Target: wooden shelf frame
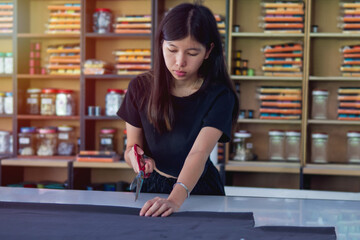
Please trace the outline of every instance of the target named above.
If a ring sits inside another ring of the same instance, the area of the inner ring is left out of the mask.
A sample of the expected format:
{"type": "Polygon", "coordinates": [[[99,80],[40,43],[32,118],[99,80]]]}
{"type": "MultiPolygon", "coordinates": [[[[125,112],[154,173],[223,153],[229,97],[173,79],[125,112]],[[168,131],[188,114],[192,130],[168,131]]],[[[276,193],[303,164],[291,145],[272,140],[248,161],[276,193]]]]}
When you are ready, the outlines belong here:
{"type": "MultiPolygon", "coordinates": [[[[360,131],[360,123],[351,121],[340,121],[332,119],[323,121],[311,119],[310,113],[311,107],[311,88],[331,86],[342,84],[360,86],[360,81],[356,78],[334,76],[337,74],[314,74],[313,69],[319,68],[319,63],[313,62],[314,58],[312,54],[317,53],[315,47],[323,42],[329,43],[336,42],[358,42],[360,34],[343,34],[332,22],[327,25],[321,20],[323,13],[317,14],[324,1],[314,0],[304,0],[305,6],[305,20],[304,33],[298,34],[269,34],[261,32],[256,21],[245,22],[241,20],[241,32],[232,32],[232,26],[236,23],[234,13],[234,4],[250,5],[245,16],[237,16],[245,19],[248,13],[258,18],[258,13],[252,11],[261,0],[228,0],[219,2],[226,5],[226,20],[225,49],[228,62],[231,63],[233,55],[232,51],[236,45],[236,41],[242,41],[246,43],[259,40],[258,43],[269,42],[303,41],[304,50],[303,73],[302,77],[270,77],[258,75],[252,76],[230,76],[233,81],[242,85],[250,84],[261,84],[292,85],[301,86],[303,91],[302,112],[302,119],[294,121],[275,121],[255,119],[243,119],[238,121],[239,125],[268,129],[271,126],[285,126],[291,129],[300,127],[302,135],[301,152],[301,162],[296,164],[264,162],[247,162],[241,163],[230,161],[225,168],[230,172],[285,173],[297,173],[302,169],[304,175],[318,175],[359,176],[358,164],[331,164],[315,165],[309,162],[310,139],[312,131],[323,128],[336,129],[346,129],[353,128],[360,131]],[[312,24],[319,24],[320,32],[313,34],[310,30],[312,24]],[[243,23],[254,27],[249,30],[243,23]]],[[[120,118],[103,116],[97,117],[87,116],[87,106],[89,106],[89,98],[94,97],[96,88],[100,83],[124,85],[136,76],[133,75],[83,75],[37,75],[24,74],[23,70],[28,61],[19,56],[29,51],[25,45],[33,41],[47,42],[60,41],[79,41],[81,48],[81,63],[90,58],[96,56],[95,49],[96,44],[109,42],[113,43],[126,42],[134,38],[149,41],[152,49],[154,44],[154,34],[99,34],[91,32],[91,21],[93,9],[106,3],[118,4],[121,0],[78,0],[82,5],[82,22],[80,34],[45,34],[31,28],[30,23],[20,19],[20,14],[23,19],[30,19],[29,6],[31,1],[46,4],[46,1],[29,0],[16,0],[13,5],[17,10],[14,22],[14,34],[0,34],[0,40],[5,41],[11,41],[14,55],[14,74],[8,75],[0,75],[0,78],[7,78],[12,79],[12,87],[14,94],[14,112],[19,114],[18,97],[21,90],[31,83],[36,81],[51,82],[78,83],[81,97],[79,101],[79,115],[72,117],[63,117],[29,116],[21,114],[5,115],[0,115],[0,121],[7,121],[11,118],[14,143],[12,148],[17,149],[17,133],[22,124],[34,121],[71,121],[79,125],[82,151],[95,144],[96,135],[87,136],[86,133],[89,129],[94,130],[97,126],[116,124],[120,118]]],[[[169,0],[148,0],[151,7],[152,23],[152,33],[155,33],[156,27],[166,9],[174,3],[169,0]]],[[[116,169],[128,169],[120,163],[107,164],[79,163],[74,162],[74,168],[79,169],[85,168],[116,169]]],[[[56,163],[49,163],[44,159],[39,160],[28,158],[22,161],[26,165],[48,166],[56,163]]],[[[330,12],[335,12],[337,1],[328,4],[330,12]]],[[[14,160],[4,160],[3,164],[13,164],[14,160]]],[[[9,157],[16,158],[16,151],[9,157]]],[[[230,74],[232,64],[228,64],[230,74]]],[[[229,160],[228,152],[225,159],[229,160]]],[[[58,162],[55,158],[49,160],[58,162]]],[[[225,149],[230,149],[228,144],[225,149]]]]}

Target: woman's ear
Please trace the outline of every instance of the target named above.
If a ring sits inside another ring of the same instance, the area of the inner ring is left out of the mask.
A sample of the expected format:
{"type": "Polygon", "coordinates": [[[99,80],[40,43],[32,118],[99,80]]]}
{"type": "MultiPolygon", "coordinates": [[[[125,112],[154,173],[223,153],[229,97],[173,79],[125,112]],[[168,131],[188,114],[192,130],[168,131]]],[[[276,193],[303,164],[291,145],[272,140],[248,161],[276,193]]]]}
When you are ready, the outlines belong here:
{"type": "Polygon", "coordinates": [[[205,55],[204,59],[207,59],[209,56],[214,46],[214,43],[211,43],[210,46],[209,51],[208,49],[205,55]]]}

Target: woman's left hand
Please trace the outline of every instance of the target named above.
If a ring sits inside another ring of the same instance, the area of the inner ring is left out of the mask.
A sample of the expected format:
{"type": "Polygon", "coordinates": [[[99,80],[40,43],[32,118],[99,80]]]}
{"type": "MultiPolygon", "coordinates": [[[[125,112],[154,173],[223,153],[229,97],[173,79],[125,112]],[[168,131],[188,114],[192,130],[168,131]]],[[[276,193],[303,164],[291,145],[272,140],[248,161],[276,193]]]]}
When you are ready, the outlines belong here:
{"type": "Polygon", "coordinates": [[[176,203],[170,200],[164,198],[156,197],[155,198],[147,201],[142,208],[140,212],[140,216],[149,216],[156,217],[160,216],[162,217],[166,217],[179,210],[181,208],[176,203]]]}

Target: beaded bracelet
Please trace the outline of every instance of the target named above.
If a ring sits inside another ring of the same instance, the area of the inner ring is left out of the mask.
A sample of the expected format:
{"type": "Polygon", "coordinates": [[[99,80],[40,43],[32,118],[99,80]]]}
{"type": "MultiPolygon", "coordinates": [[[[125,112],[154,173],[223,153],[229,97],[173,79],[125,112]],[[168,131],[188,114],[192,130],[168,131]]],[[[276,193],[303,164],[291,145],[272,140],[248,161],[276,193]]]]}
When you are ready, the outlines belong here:
{"type": "Polygon", "coordinates": [[[187,194],[187,198],[191,197],[190,196],[190,192],[186,186],[186,185],[181,182],[177,182],[173,185],[173,189],[175,185],[178,184],[180,185],[186,190],[187,194]]]}

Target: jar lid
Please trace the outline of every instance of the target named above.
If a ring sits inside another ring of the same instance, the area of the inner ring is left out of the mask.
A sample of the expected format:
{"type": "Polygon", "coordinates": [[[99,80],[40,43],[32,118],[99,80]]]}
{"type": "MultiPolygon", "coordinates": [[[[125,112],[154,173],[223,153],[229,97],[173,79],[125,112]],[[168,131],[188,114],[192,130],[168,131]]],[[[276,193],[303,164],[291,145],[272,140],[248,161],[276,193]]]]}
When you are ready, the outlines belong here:
{"type": "Polygon", "coordinates": [[[36,128],[34,127],[21,127],[20,130],[21,133],[35,133],[36,132],[36,128]]]}
{"type": "Polygon", "coordinates": [[[108,89],[107,91],[108,93],[112,92],[122,94],[124,93],[124,90],[120,89],[108,89]]]}
{"type": "Polygon", "coordinates": [[[41,128],[37,130],[39,131],[38,132],[42,134],[56,133],[56,129],[54,128],[41,128]]]}
{"type": "Polygon", "coordinates": [[[37,88],[29,88],[28,90],[27,88],[27,93],[40,93],[41,91],[41,89],[37,88]]]}
{"type": "Polygon", "coordinates": [[[13,55],[13,53],[12,52],[9,52],[5,53],[5,56],[8,57],[12,57],[13,55]]]}
{"type": "Polygon", "coordinates": [[[360,137],[360,132],[356,131],[350,131],[347,133],[347,137],[360,137]]]}
{"type": "Polygon", "coordinates": [[[13,93],[11,92],[6,92],[5,95],[7,97],[12,97],[13,95],[13,93]]]}
{"type": "Polygon", "coordinates": [[[116,132],[116,129],[112,128],[104,128],[100,130],[100,133],[105,134],[111,134],[116,132]]]}
{"type": "Polygon", "coordinates": [[[235,132],[234,135],[236,138],[248,138],[252,136],[250,132],[243,130],[238,131],[240,132],[235,132]]]}
{"type": "Polygon", "coordinates": [[[58,129],[58,131],[65,132],[69,132],[73,130],[74,128],[70,126],[68,126],[62,125],[64,126],[59,126],[58,129]]]}
{"type": "Polygon", "coordinates": [[[284,136],[285,134],[283,130],[271,130],[268,132],[269,136],[284,136]]]}
{"type": "Polygon", "coordinates": [[[4,57],[5,55],[5,53],[4,52],[0,52],[0,57],[4,57]]]}
{"type": "Polygon", "coordinates": [[[42,93],[57,93],[57,89],[49,88],[44,88],[46,89],[42,89],[42,93]]]}
{"type": "Polygon", "coordinates": [[[316,96],[323,95],[328,95],[329,94],[327,90],[317,89],[316,89],[312,91],[312,95],[318,95],[316,96]]]}
{"type": "Polygon", "coordinates": [[[59,89],[58,88],[57,93],[69,93],[70,94],[74,92],[73,90],[65,89],[59,89]]]}
{"type": "Polygon", "coordinates": [[[321,138],[325,139],[328,138],[328,134],[326,133],[312,133],[312,138],[321,138]]]}
{"type": "Polygon", "coordinates": [[[0,96],[2,97],[6,95],[5,94],[4,92],[0,92],[0,96]]]}
{"type": "Polygon", "coordinates": [[[96,8],[95,11],[98,12],[111,12],[111,10],[107,8],[96,8]]]}
{"type": "Polygon", "coordinates": [[[291,131],[286,131],[285,134],[287,136],[301,136],[301,132],[297,130],[289,130],[291,131]]]}

